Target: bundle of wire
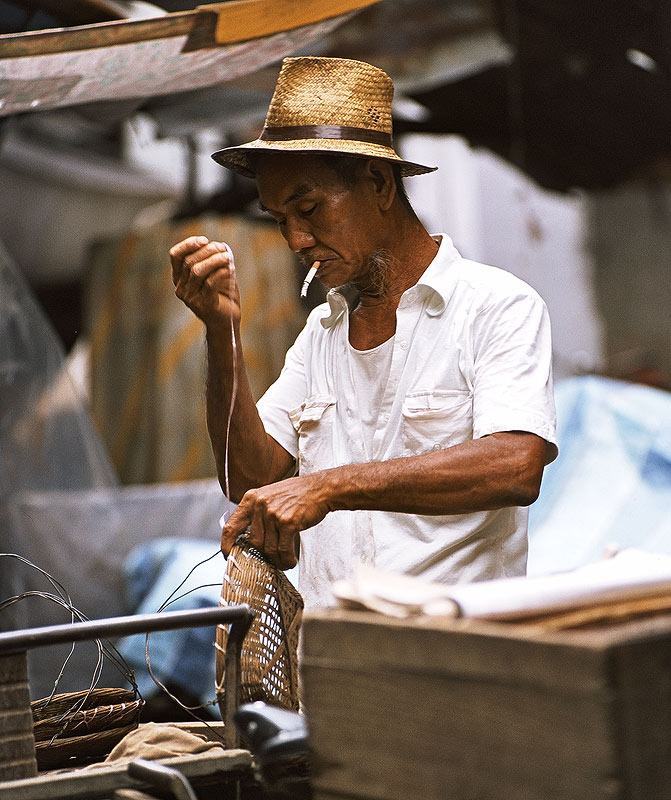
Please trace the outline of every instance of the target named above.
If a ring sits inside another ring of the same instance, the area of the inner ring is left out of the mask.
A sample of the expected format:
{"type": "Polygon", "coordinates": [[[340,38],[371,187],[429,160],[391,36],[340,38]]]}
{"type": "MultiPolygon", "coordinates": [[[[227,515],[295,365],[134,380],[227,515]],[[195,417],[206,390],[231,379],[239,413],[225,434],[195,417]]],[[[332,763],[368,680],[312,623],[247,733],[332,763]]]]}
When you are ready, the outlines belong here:
{"type": "MultiPolygon", "coordinates": [[[[47,600],[60,606],[70,613],[70,622],[79,622],[88,621],[87,617],[73,605],[70,595],[63,585],[49,573],[26,558],[14,553],[0,553],[0,558],[10,558],[16,560],[41,574],[52,586],[53,592],[34,590],[29,590],[0,601],[0,612],[19,602],[35,597],[47,600]]],[[[114,645],[99,639],[95,641],[97,649],[97,659],[89,685],[84,695],[78,698],[64,715],[80,710],[87,701],[89,696],[99,684],[105,657],[114,665],[133,688],[137,697],[141,696],[135,680],[135,675],[114,645]]],[[[75,648],[74,642],[55,679],[51,693],[41,701],[40,708],[47,707],[56,694],[60,683],[75,648]]]]}

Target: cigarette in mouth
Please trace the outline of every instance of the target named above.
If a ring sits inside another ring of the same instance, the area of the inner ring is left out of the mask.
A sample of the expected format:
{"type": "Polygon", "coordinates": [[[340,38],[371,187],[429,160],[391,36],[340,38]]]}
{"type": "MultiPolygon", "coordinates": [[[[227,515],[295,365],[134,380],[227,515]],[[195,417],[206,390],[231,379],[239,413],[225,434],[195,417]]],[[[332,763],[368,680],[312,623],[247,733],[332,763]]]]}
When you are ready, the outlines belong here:
{"type": "Polygon", "coordinates": [[[317,272],[320,266],[320,261],[315,261],[309,270],[303,282],[300,294],[301,297],[305,297],[307,294],[308,288],[310,284],[317,272]]]}

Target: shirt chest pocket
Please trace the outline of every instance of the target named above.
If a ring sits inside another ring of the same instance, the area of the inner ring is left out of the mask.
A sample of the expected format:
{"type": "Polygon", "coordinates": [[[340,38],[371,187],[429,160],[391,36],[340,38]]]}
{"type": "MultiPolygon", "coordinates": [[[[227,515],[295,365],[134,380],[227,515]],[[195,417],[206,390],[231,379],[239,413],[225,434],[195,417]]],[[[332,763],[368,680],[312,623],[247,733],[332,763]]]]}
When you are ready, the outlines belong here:
{"type": "Polygon", "coordinates": [[[336,408],[336,398],[329,395],[316,395],[307,398],[300,406],[289,412],[291,422],[298,435],[298,474],[308,474],[334,465],[334,456],[333,437],[336,408]]]}
{"type": "Polygon", "coordinates": [[[405,455],[417,455],[445,448],[472,438],[472,394],[467,390],[434,390],[413,393],[406,395],[402,408],[402,423],[403,449],[405,455]]]}

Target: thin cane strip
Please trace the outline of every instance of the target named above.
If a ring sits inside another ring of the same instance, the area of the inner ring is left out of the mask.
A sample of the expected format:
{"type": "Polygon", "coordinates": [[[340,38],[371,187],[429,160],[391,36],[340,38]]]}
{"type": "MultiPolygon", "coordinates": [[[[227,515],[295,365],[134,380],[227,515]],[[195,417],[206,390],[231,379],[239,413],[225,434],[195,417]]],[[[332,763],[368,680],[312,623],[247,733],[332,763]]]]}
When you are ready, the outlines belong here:
{"type": "MultiPolygon", "coordinates": [[[[155,674],[152,667],[149,652],[149,640],[150,634],[147,633],[145,639],[145,660],[150,677],[156,685],[159,688],[179,706],[196,720],[204,723],[220,738],[215,729],[208,725],[207,721],[202,719],[192,712],[217,704],[217,699],[215,698],[207,702],[192,706],[187,706],[166,687],[155,674]]],[[[194,565],[185,578],[173,592],[170,596],[172,598],[164,602],[158,610],[159,613],[164,610],[169,605],[197,590],[213,585],[209,584],[197,586],[176,597],[174,595],[196,569],[203,564],[220,554],[221,550],[217,550],[214,554],[194,565]]]]}
{"type": "MultiPolygon", "coordinates": [[[[187,706],[166,687],[155,674],[151,665],[149,650],[149,642],[150,634],[147,632],[145,640],[145,661],[149,675],[157,687],[195,720],[206,725],[213,736],[219,739],[223,739],[218,730],[193,712],[218,704],[216,697],[205,703],[193,706],[187,706]]],[[[194,587],[178,595],[179,591],[195,571],[199,567],[216,557],[221,555],[221,550],[217,549],[214,553],[194,565],[158,609],[158,613],[162,612],[168,606],[195,591],[211,586],[213,584],[205,584],[194,587]]]]}
{"type": "MultiPolygon", "coordinates": [[[[0,611],[30,597],[37,597],[48,600],[60,606],[68,611],[72,622],[89,620],[86,616],[73,605],[69,594],[64,585],[45,570],[24,557],[14,553],[1,552],[0,558],[12,558],[40,573],[53,587],[56,594],[37,590],[30,590],[0,601],[0,611]]],[[[63,711],[64,715],[75,712],[81,708],[91,694],[100,691],[96,688],[101,676],[105,657],[112,663],[132,686],[135,693],[139,698],[139,691],[132,671],[119,652],[113,645],[98,639],[95,643],[97,650],[97,659],[88,689],[81,693],[67,693],[63,696],[71,701],[75,698],[82,698],[63,711]]],[[[69,653],[65,658],[54,681],[52,690],[49,696],[33,702],[41,709],[48,709],[52,701],[57,695],[58,686],[75,649],[75,643],[72,643],[69,653]]]]}
{"type": "Polygon", "coordinates": [[[231,312],[230,316],[231,330],[232,360],[232,378],[231,397],[226,429],[224,464],[224,471],[226,496],[230,504],[229,454],[231,422],[235,403],[237,397],[238,379],[237,346],[233,318],[233,292],[235,281],[235,262],[233,253],[228,244],[224,244],[229,257],[230,273],[230,298],[231,312]]]}

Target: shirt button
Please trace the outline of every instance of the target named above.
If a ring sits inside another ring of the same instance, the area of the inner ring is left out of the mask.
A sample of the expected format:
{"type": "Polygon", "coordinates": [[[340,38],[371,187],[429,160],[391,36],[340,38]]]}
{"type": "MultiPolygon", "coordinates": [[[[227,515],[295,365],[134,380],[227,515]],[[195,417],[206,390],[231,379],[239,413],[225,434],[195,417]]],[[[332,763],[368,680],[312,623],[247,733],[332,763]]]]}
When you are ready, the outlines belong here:
{"type": "Polygon", "coordinates": [[[352,416],[352,412],[351,408],[348,407],[346,410],[346,413],[348,417],[350,417],[352,416]]]}
{"type": "Polygon", "coordinates": [[[383,419],[385,423],[388,423],[390,419],[390,415],[389,413],[385,413],[383,416],[383,419]]]}
{"type": "Polygon", "coordinates": [[[433,450],[436,451],[441,450],[441,445],[438,443],[434,443],[432,447],[433,450]]]}
{"type": "Polygon", "coordinates": [[[407,350],[408,348],[408,342],[405,340],[404,340],[400,342],[400,348],[403,350],[407,350]]]}

